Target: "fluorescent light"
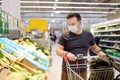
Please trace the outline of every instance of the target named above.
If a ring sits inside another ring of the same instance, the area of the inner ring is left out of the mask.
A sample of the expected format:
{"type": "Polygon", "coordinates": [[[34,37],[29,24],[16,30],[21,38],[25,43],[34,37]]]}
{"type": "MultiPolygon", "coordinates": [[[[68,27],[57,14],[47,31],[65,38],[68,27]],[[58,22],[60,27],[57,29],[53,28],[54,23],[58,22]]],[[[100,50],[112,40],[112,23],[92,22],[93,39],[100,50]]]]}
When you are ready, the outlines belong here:
{"type": "Polygon", "coordinates": [[[57,2],[58,2],[58,0],[54,0],[57,2]]]}
{"type": "Polygon", "coordinates": [[[46,4],[44,3],[53,4],[73,4],[86,5],[120,5],[120,3],[94,3],[82,2],[59,2],[55,1],[57,2],[53,1],[19,1],[22,3],[42,3],[46,4]]]}
{"type": "MultiPolygon", "coordinates": [[[[60,6],[56,6],[56,8],[61,9],[104,9],[102,10],[111,9],[118,9],[120,8],[108,7],[70,7],[60,6]]],[[[54,6],[21,6],[21,8],[54,8],[54,6]]]]}
{"type": "Polygon", "coordinates": [[[56,10],[57,4],[54,4],[54,5],[53,9],[56,10]]]}
{"type": "Polygon", "coordinates": [[[56,7],[52,8],[55,10],[56,10],[56,7]]]}
{"type": "Polygon", "coordinates": [[[49,30],[51,26],[51,25],[49,22],[48,29],[49,30]]]}
{"type": "Polygon", "coordinates": [[[54,13],[51,13],[52,18],[54,15],[54,13]]]}
{"type": "MultiPolygon", "coordinates": [[[[26,13],[28,14],[20,15],[25,18],[27,17],[31,17],[42,18],[49,18],[52,20],[55,18],[57,18],[57,20],[62,18],[66,18],[67,14],[55,15],[57,16],[51,17],[51,14],[49,13],[45,14],[35,13],[36,14],[30,13],[26,13]],[[53,19],[51,19],[51,18],[52,18],[53,19]]],[[[91,14],[87,14],[89,15],[83,14],[81,14],[81,17],[84,18],[84,17],[87,18],[92,18],[90,17],[94,18],[98,17],[96,18],[100,17],[103,17],[104,18],[108,16],[107,14],[93,14],[95,15],[91,14]]]]}
{"type": "Polygon", "coordinates": [[[56,14],[60,14],[62,12],[59,11],[55,11],[56,14]]]}
{"type": "MultiPolygon", "coordinates": [[[[109,14],[109,13],[113,14],[117,12],[113,12],[101,11],[39,11],[35,10],[37,11],[34,11],[30,10],[32,11],[27,11],[21,10],[21,12],[26,13],[37,13],[41,12],[50,13],[52,12],[60,14],[58,13],[82,13],[86,14],[91,13],[98,14],[96,13],[103,14],[109,14]]],[[[53,16],[53,13],[52,14],[53,16]]]]}
{"type": "Polygon", "coordinates": [[[50,21],[54,23],[55,21],[57,21],[53,19],[53,20],[50,21]]]}

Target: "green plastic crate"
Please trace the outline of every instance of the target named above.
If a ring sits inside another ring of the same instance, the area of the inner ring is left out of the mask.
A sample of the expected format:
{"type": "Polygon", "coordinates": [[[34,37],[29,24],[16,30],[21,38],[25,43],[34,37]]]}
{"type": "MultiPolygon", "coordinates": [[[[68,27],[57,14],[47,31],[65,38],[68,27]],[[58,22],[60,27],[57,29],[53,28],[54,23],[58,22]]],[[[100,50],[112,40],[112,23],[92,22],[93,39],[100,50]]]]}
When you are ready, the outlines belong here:
{"type": "Polygon", "coordinates": [[[9,34],[9,30],[8,29],[4,29],[4,34],[9,34]]]}
{"type": "Polygon", "coordinates": [[[0,27],[4,26],[3,25],[3,23],[1,19],[0,20],[0,27]]]}
{"type": "Polygon", "coordinates": [[[8,25],[10,25],[6,22],[5,21],[4,25],[5,23],[4,28],[8,28],[8,25]]]}
{"type": "Polygon", "coordinates": [[[119,57],[120,59],[120,53],[115,52],[111,52],[104,50],[103,51],[103,52],[109,55],[116,56],[114,57],[119,57]]]}
{"type": "Polygon", "coordinates": [[[1,26],[0,28],[0,34],[4,33],[3,32],[3,30],[1,26]]]}

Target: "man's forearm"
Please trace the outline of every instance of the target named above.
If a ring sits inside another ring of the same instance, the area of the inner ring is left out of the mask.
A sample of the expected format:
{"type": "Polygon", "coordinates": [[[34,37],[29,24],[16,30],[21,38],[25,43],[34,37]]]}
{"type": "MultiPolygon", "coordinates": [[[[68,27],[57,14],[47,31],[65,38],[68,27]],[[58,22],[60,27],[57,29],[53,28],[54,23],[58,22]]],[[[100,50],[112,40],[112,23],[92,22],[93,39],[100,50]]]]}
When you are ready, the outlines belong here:
{"type": "Polygon", "coordinates": [[[102,58],[106,56],[106,55],[102,50],[101,52],[100,46],[99,48],[96,44],[92,46],[91,47],[92,51],[98,55],[98,56],[102,58]]]}
{"type": "Polygon", "coordinates": [[[98,54],[101,50],[98,46],[94,51],[94,53],[98,54]]]}
{"type": "Polygon", "coordinates": [[[64,57],[67,52],[61,49],[56,49],[56,54],[61,57],[64,57]]]}
{"type": "Polygon", "coordinates": [[[91,46],[92,51],[97,54],[101,51],[101,48],[96,45],[92,47],[91,46]]]}

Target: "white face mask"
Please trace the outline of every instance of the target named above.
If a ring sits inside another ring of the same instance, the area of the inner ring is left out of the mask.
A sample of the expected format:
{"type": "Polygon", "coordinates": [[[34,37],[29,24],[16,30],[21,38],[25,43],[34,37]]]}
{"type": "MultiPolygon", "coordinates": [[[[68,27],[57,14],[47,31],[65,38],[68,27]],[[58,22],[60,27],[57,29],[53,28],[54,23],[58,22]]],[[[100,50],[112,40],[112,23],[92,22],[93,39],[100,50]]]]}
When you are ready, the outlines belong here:
{"type": "Polygon", "coordinates": [[[78,27],[76,25],[74,26],[68,26],[69,31],[74,32],[72,33],[76,33],[78,31],[78,27]]]}

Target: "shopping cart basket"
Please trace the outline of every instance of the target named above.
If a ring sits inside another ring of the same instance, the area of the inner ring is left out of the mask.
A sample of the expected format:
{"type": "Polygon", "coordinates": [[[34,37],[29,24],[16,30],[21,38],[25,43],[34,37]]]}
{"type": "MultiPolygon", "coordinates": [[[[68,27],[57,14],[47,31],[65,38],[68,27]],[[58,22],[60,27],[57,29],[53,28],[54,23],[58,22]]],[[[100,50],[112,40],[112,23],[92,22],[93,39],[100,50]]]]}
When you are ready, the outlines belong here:
{"type": "Polygon", "coordinates": [[[119,64],[116,64],[113,59],[109,56],[107,54],[107,57],[101,59],[99,58],[95,60],[94,60],[92,64],[90,64],[90,74],[91,72],[89,80],[120,80],[120,79],[115,79],[117,75],[119,75],[120,74],[119,70],[120,69],[120,67],[119,66],[119,64]],[[118,70],[115,68],[119,68],[118,70]]]}
{"type": "Polygon", "coordinates": [[[79,67],[78,66],[73,64],[72,66],[68,61],[67,57],[63,58],[65,59],[66,65],[67,70],[68,80],[85,80],[78,74],[80,74],[79,67]]]}
{"type": "Polygon", "coordinates": [[[84,80],[80,75],[82,69],[87,69],[87,63],[81,64],[78,63],[78,59],[79,60],[90,58],[95,58],[99,56],[89,56],[91,57],[84,56],[83,58],[83,55],[78,55],[77,57],[76,64],[70,64],[67,57],[64,57],[64,59],[66,63],[67,72],[68,80],[84,80]]]}

